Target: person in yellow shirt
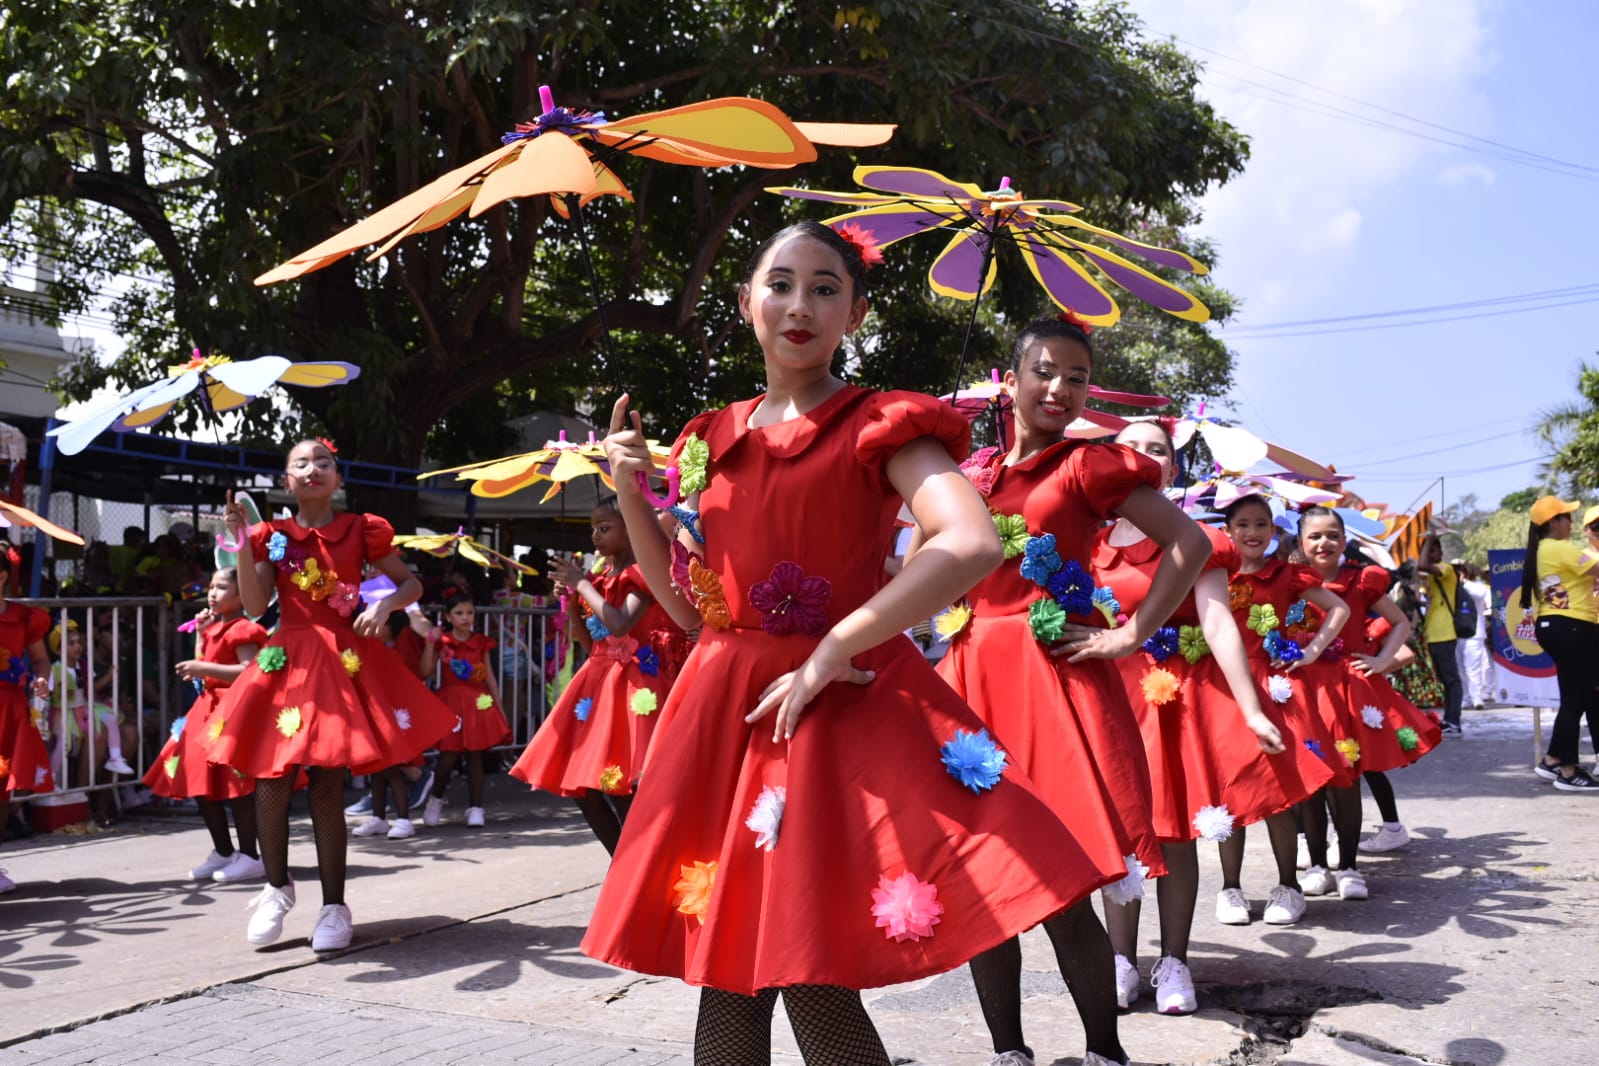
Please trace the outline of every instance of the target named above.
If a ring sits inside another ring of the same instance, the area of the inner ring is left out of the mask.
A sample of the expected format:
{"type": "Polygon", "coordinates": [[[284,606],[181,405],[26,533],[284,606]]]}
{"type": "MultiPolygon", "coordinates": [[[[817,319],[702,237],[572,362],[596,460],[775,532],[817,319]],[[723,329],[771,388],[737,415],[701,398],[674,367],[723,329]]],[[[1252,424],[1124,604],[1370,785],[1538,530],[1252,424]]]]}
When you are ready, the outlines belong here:
{"type": "Polygon", "coordinates": [[[1461,718],[1464,692],[1457,657],[1457,637],[1453,616],[1463,590],[1455,567],[1443,561],[1443,553],[1438,535],[1430,532],[1423,540],[1417,570],[1428,575],[1425,585],[1427,602],[1422,631],[1437,677],[1444,689],[1442,733],[1445,737],[1462,735],[1461,718]]]}
{"type": "Polygon", "coordinates": [[[1543,496],[1532,504],[1520,599],[1522,609],[1536,611],[1536,640],[1555,662],[1560,703],[1546,755],[1534,767],[1536,773],[1562,791],[1599,793],[1599,782],[1578,764],[1581,720],[1586,716],[1591,739],[1599,748],[1599,602],[1594,593],[1595,578],[1599,576],[1599,551],[1579,547],[1570,540],[1574,513],[1581,504],[1564,502],[1554,496],[1543,496]]]}

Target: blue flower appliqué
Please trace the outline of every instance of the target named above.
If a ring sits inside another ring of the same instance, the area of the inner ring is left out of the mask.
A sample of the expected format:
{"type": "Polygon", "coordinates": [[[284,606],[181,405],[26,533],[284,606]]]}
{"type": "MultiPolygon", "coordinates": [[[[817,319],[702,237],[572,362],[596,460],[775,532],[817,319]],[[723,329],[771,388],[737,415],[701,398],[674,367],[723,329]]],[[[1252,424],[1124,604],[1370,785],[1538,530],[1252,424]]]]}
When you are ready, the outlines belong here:
{"type": "Polygon", "coordinates": [[[1121,613],[1121,606],[1110,586],[1097,587],[1091,598],[1093,605],[1099,608],[1113,619],[1121,613]]]}
{"type": "Polygon", "coordinates": [[[1051,576],[1062,569],[1063,562],[1055,547],[1056,539],[1054,535],[1048,533],[1029,538],[1024,547],[1024,556],[1021,563],[1021,574],[1038,585],[1047,585],[1051,576]]]}
{"type": "Polygon", "coordinates": [[[1273,629],[1264,638],[1263,645],[1268,654],[1273,660],[1284,663],[1289,663],[1301,660],[1303,656],[1303,652],[1298,642],[1290,638],[1285,637],[1279,629],[1273,629]]]}
{"type": "Polygon", "coordinates": [[[1167,626],[1159,629],[1143,643],[1142,650],[1158,663],[1163,663],[1178,652],[1180,644],[1178,629],[1167,626]]]}
{"type": "Polygon", "coordinates": [[[170,730],[170,738],[175,741],[181,737],[186,723],[186,714],[174,720],[171,725],[170,730]]]}
{"type": "Polygon", "coordinates": [[[1322,757],[1323,751],[1319,741],[1312,739],[1306,739],[1304,742],[1305,747],[1314,754],[1322,757]]]}
{"type": "Polygon", "coordinates": [[[580,721],[587,721],[593,706],[593,698],[585,697],[578,700],[574,706],[574,715],[580,721]]]}
{"type": "Polygon", "coordinates": [[[1050,577],[1046,588],[1068,614],[1087,614],[1094,606],[1093,597],[1096,587],[1092,577],[1076,560],[1068,560],[1061,569],[1050,577]]]}
{"type": "Polygon", "coordinates": [[[7,662],[5,670],[0,672],[0,683],[9,684],[22,684],[30,672],[28,664],[21,656],[11,656],[7,662]]]}
{"type": "Polygon", "coordinates": [[[591,615],[585,619],[586,627],[594,640],[603,640],[610,637],[610,631],[597,616],[591,615]]]}
{"type": "Polygon", "coordinates": [[[282,561],[287,545],[287,537],[279,530],[273,533],[268,539],[268,559],[273,562],[282,561]]]}
{"type": "Polygon", "coordinates": [[[700,511],[676,504],[668,510],[688,532],[696,542],[703,545],[705,540],[700,522],[700,511]]]}
{"type": "Polygon", "coordinates": [[[1285,624],[1290,626],[1304,622],[1306,615],[1307,602],[1301,598],[1291,605],[1286,613],[1285,624]]]}
{"type": "Polygon", "coordinates": [[[654,649],[648,646],[640,646],[635,655],[640,671],[648,676],[655,677],[659,675],[659,658],[654,649]]]}
{"type": "Polygon", "coordinates": [[[942,761],[948,772],[964,786],[976,793],[991,789],[998,783],[1007,764],[1007,754],[997,747],[985,729],[974,733],[959,731],[941,747],[942,761]]]}
{"type": "Polygon", "coordinates": [[[458,680],[465,681],[470,678],[472,671],[472,665],[464,659],[457,658],[450,660],[449,667],[451,671],[458,680]]]}

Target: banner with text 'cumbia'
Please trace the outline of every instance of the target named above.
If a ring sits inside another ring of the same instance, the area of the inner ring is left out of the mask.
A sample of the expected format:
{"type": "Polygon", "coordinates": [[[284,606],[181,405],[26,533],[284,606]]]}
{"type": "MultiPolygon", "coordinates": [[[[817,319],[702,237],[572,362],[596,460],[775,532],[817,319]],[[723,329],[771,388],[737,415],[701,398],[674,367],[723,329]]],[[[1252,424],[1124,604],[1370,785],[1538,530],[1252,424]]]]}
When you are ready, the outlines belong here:
{"type": "Polygon", "coordinates": [[[1520,605],[1524,552],[1520,550],[1490,550],[1489,555],[1491,600],[1492,606],[1488,640],[1494,661],[1497,696],[1501,702],[1531,706],[1558,707],[1559,699],[1554,662],[1537,642],[1531,613],[1523,611],[1520,605]]]}

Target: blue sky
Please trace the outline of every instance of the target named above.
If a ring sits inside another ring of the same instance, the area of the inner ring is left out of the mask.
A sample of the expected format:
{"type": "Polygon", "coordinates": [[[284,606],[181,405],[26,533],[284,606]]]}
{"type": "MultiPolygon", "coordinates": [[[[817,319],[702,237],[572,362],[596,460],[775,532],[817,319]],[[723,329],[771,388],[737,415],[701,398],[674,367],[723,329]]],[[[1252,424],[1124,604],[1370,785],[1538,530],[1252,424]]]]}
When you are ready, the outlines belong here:
{"type": "Polygon", "coordinates": [[[1202,94],[1253,140],[1246,173],[1205,198],[1199,232],[1220,246],[1216,281],[1243,298],[1243,312],[1221,334],[1239,355],[1233,415],[1258,433],[1358,476],[1351,488],[1398,510],[1423,497],[1442,504],[1474,492],[1487,506],[1534,481],[1542,447],[1526,432],[1541,411],[1574,398],[1577,363],[1599,351],[1599,268],[1588,253],[1599,190],[1599,111],[1592,79],[1599,50],[1599,6],[1582,0],[1510,4],[1468,0],[1326,0],[1314,6],[1277,0],[1131,0],[1151,36],[1169,36],[1206,65],[1202,94]],[[1375,322],[1270,329],[1276,325],[1582,288],[1569,295],[1414,316],[1444,321],[1398,328],[1313,333],[1375,322]],[[1557,173],[1507,161],[1500,150],[1400,115],[1593,169],[1557,173]],[[1473,151],[1370,125],[1374,121],[1478,148],[1473,151]],[[1529,305],[1544,310],[1465,318],[1529,305]]]}

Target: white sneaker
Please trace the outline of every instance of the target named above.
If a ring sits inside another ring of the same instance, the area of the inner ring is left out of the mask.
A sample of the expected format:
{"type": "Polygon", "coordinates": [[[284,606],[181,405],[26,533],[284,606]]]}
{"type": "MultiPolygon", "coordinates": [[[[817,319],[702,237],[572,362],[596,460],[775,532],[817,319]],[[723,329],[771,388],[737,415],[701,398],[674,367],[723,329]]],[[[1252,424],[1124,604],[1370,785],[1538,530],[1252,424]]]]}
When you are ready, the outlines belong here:
{"type": "Polygon", "coordinates": [[[232,859],[227,865],[216,871],[211,876],[213,881],[221,883],[240,883],[265,879],[264,864],[261,860],[236,851],[232,859]]]}
{"type": "Polygon", "coordinates": [[[373,817],[369,817],[351,831],[353,836],[362,837],[368,837],[388,833],[391,827],[389,822],[384,819],[373,817]]]}
{"type": "Polygon", "coordinates": [[[1224,888],[1217,894],[1216,907],[1216,919],[1219,924],[1238,926],[1245,926],[1251,923],[1250,905],[1240,888],[1224,888]]]}
{"type": "Polygon", "coordinates": [[[7,876],[4,870],[0,868],[0,895],[9,893],[15,890],[16,886],[15,882],[7,876]]]}
{"type": "Polygon", "coordinates": [[[1140,997],[1140,977],[1136,966],[1122,954],[1116,954],[1114,958],[1114,970],[1117,1006],[1120,1011],[1129,1010],[1132,1004],[1140,997]]]}
{"type": "Polygon", "coordinates": [[[1291,925],[1296,923],[1306,912],[1306,902],[1302,892],[1286,885],[1278,884],[1270,890],[1262,919],[1268,924],[1277,925],[1291,925]]]}
{"type": "Polygon", "coordinates": [[[323,905],[311,937],[311,949],[318,952],[340,950],[349,947],[353,934],[352,916],[348,906],[341,904],[323,905]]]}
{"type": "Polygon", "coordinates": [[[1197,1010],[1197,1000],[1189,968],[1181,960],[1168,956],[1158,960],[1151,972],[1150,982],[1155,989],[1156,1008],[1161,1014],[1176,1015],[1190,1014],[1197,1010]]]}
{"type": "Polygon", "coordinates": [[[280,938],[284,918],[295,904],[295,887],[291,882],[282,889],[267,885],[252,899],[246,908],[255,908],[247,929],[247,939],[249,943],[260,946],[268,945],[280,938]]]}
{"type": "Polygon", "coordinates": [[[439,824],[445,803],[444,798],[429,796],[426,803],[423,816],[423,825],[429,827],[434,827],[439,824]]]}
{"type": "Polygon", "coordinates": [[[413,822],[407,818],[398,818],[387,828],[387,838],[393,840],[405,839],[415,836],[415,830],[413,822]]]}
{"type": "Polygon", "coordinates": [[[1300,869],[1304,869],[1310,866],[1310,860],[1307,841],[1304,833],[1297,834],[1296,857],[1296,866],[1300,869]]]}
{"type": "Polygon", "coordinates": [[[104,768],[111,773],[121,775],[133,775],[135,772],[132,766],[128,764],[124,758],[120,756],[115,756],[108,759],[104,765],[104,768]]]}
{"type": "Polygon", "coordinates": [[[1035,1066],[1034,1058],[1019,1050],[1012,1050],[994,1055],[989,1061],[988,1066],[1035,1066]]]}
{"type": "Polygon", "coordinates": [[[1369,896],[1366,880],[1362,872],[1356,869],[1341,869],[1336,872],[1336,881],[1338,893],[1342,900],[1366,900],[1369,896]]]}
{"type": "Polygon", "coordinates": [[[132,809],[149,805],[153,796],[148,789],[142,785],[122,786],[119,790],[119,801],[122,808],[127,809],[132,809]]]}
{"type": "Polygon", "coordinates": [[[1306,896],[1322,896],[1332,893],[1337,887],[1333,875],[1326,867],[1312,866],[1306,870],[1299,880],[1302,893],[1306,896]]]}
{"type": "Polygon", "coordinates": [[[466,825],[469,827],[484,827],[486,823],[485,809],[480,807],[471,807],[466,810],[466,825]]]}
{"type": "MultiPolygon", "coordinates": [[[[189,876],[191,880],[202,881],[210,880],[215,872],[224,868],[231,862],[234,856],[222,856],[213,849],[203,862],[189,870],[189,876]]],[[[236,851],[234,855],[242,854],[236,851]]]]}
{"type": "Polygon", "coordinates": [[[1081,1061],[1081,1066],[1129,1066],[1128,1061],[1114,1061],[1092,1052],[1085,1052],[1084,1056],[1081,1061]]]}
{"type": "Polygon", "coordinates": [[[1381,853],[1399,849],[1407,845],[1411,839],[1407,829],[1402,825],[1393,830],[1383,824],[1373,836],[1362,839],[1359,845],[1360,852],[1381,853]]]}

